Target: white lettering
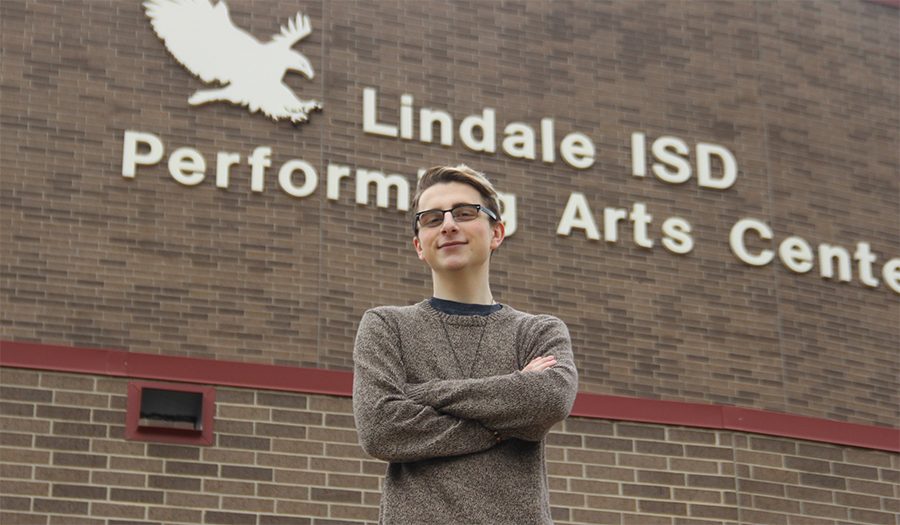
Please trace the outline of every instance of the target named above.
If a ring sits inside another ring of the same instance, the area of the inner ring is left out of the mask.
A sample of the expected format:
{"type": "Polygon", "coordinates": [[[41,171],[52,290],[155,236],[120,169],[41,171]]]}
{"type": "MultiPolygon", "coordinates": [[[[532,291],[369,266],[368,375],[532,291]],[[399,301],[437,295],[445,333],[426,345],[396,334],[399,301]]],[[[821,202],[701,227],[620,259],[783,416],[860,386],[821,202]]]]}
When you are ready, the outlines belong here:
{"type": "Polygon", "coordinates": [[[892,258],[882,267],[882,277],[887,286],[900,295],[900,258],[892,258]]]}
{"type": "Polygon", "coordinates": [[[187,186],[194,186],[204,181],[206,165],[204,158],[197,150],[187,147],[182,147],[174,151],[169,158],[168,163],[168,168],[171,175],[176,181],[187,186]]]}
{"type": "Polygon", "coordinates": [[[422,108],[420,111],[420,138],[422,142],[433,143],[433,129],[434,123],[438,123],[440,127],[440,144],[443,146],[452,146],[453,142],[453,118],[447,113],[440,110],[433,110],[429,108],[422,108]]]}
{"type": "Polygon", "coordinates": [[[690,234],[692,230],[690,223],[684,219],[677,217],[670,217],[663,222],[662,226],[662,230],[665,236],[662,240],[663,246],[672,253],[679,254],[688,254],[693,248],[693,240],[690,234]]]}
{"type": "Polygon", "coordinates": [[[543,118],[541,121],[541,136],[542,158],[543,162],[547,163],[551,163],[555,162],[555,126],[553,118],[543,118]]]}
{"type": "Polygon", "coordinates": [[[262,192],[264,188],[264,176],[265,168],[270,167],[272,162],[270,156],[272,152],[272,148],[265,146],[258,146],[248,158],[248,162],[251,166],[251,190],[255,192],[262,192]]]}
{"type": "Polygon", "coordinates": [[[327,184],[326,195],[329,200],[336,200],[339,198],[340,190],[340,185],[341,179],[349,176],[351,171],[350,167],[336,164],[329,164],[327,168],[327,184]]]}
{"type": "Polygon", "coordinates": [[[729,150],[722,146],[714,144],[704,143],[698,143],[696,147],[698,183],[699,186],[723,190],[729,188],[735,183],[737,175],[737,163],[735,157],[729,150]],[[711,156],[718,156],[722,163],[723,169],[722,178],[713,178],[711,171],[711,156]]]}
{"type": "Polygon", "coordinates": [[[639,246],[646,248],[652,248],[654,244],[653,240],[648,238],[647,231],[647,226],[651,223],[653,216],[646,213],[646,206],[642,203],[634,203],[630,217],[634,227],[633,230],[634,242],[639,246]]]}
{"type": "Polygon", "coordinates": [[[631,134],[632,175],[638,177],[646,177],[646,141],[644,133],[636,132],[631,134]]]}
{"type": "Polygon", "coordinates": [[[299,159],[292,159],[287,162],[280,168],[278,176],[280,185],[283,190],[290,195],[296,197],[306,197],[313,193],[317,187],[318,179],[315,169],[308,163],[299,159]],[[304,185],[298,187],[293,182],[293,173],[298,170],[304,174],[304,185]]]}
{"type": "Polygon", "coordinates": [[[370,184],[375,183],[376,187],[376,206],[383,208],[389,208],[389,191],[392,186],[397,189],[397,209],[404,211],[409,210],[409,184],[406,178],[400,175],[393,174],[386,176],[383,172],[361,169],[356,169],[356,203],[366,205],[368,204],[369,190],[370,184]]]}
{"type": "Polygon", "coordinates": [[[876,261],[876,256],[871,253],[869,243],[865,242],[858,242],[854,257],[858,262],[858,272],[860,280],[864,285],[871,287],[877,287],[879,283],[878,279],[873,276],[872,269],[872,263],[876,261]]]}
{"type": "Polygon", "coordinates": [[[535,133],[533,129],[526,124],[519,122],[512,122],[507,125],[504,130],[505,137],[502,144],[503,151],[513,158],[518,158],[535,159],[535,133]]]}
{"type": "Polygon", "coordinates": [[[839,281],[848,282],[851,280],[851,276],[850,257],[849,252],[844,248],[823,243],[818,246],[818,252],[820,268],[820,275],[824,278],[830,279],[834,277],[834,263],[835,257],[838,261],[839,281]]]}
{"type": "Polygon", "coordinates": [[[560,145],[560,153],[564,161],[570,165],[578,169],[586,169],[590,167],[594,164],[595,147],[591,139],[582,133],[578,132],[574,132],[567,135],[562,141],[560,145]]]}
{"type": "Polygon", "coordinates": [[[216,180],[216,186],[219,188],[228,188],[230,181],[230,167],[240,162],[240,154],[236,153],[222,152],[218,152],[217,155],[216,180]]]}
{"type": "Polygon", "coordinates": [[[607,243],[614,243],[618,241],[618,222],[627,218],[628,214],[627,210],[618,208],[606,207],[604,210],[604,237],[607,243]]]}
{"type": "Polygon", "coordinates": [[[377,91],[373,88],[366,87],[363,91],[363,131],[366,133],[390,137],[398,137],[398,127],[377,122],[377,91]]]}
{"type": "Polygon", "coordinates": [[[755,266],[763,266],[770,263],[774,257],[774,251],[767,249],[760,251],[758,255],[751,254],[747,249],[744,243],[744,239],[745,233],[749,230],[754,230],[762,239],[769,240],[773,239],[773,232],[765,223],[751,218],[746,218],[738,221],[732,228],[729,235],[729,244],[732,251],[738,259],[748,264],[755,266]]]}
{"type": "Polygon", "coordinates": [[[462,143],[471,150],[478,152],[494,153],[496,150],[495,110],[491,108],[485,108],[481,115],[471,115],[466,117],[460,125],[459,133],[462,143]],[[475,130],[480,129],[481,139],[475,138],[475,130]]]}
{"type": "Polygon", "coordinates": [[[813,254],[810,245],[802,238],[796,236],[792,236],[785,239],[780,243],[778,251],[782,263],[789,269],[797,273],[805,273],[810,271],[813,267],[813,254]]]}
{"type": "Polygon", "coordinates": [[[593,240],[600,240],[600,235],[589,206],[584,195],[578,192],[573,192],[569,199],[557,229],[557,235],[570,236],[573,228],[579,228],[584,230],[588,239],[593,240]]]}
{"type": "Polygon", "coordinates": [[[152,134],[129,130],[126,130],[124,135],[122,176],[130,178],[135,178],[137,164],[146,165],[150,165],[158,163],[162,158],[164,151],[163,145],[159,137],[152,134]],[[138,145],[141,143],[148,147],[148,151],[144,153],[138,153],[138,145]]]}
{"type": "Polygon", "coordinates": [[[409,140],[413,139],[413,97],[407,94],[401,95],[400,120],[400,137],[409,140]]]}
{"type": "Polygon", "coordinates": [[[652,169],[653,173],[661,180],[673,184],[680,184],[685,182],[691,177],[692,171],[690,163],[683,156],[687,156],[689,152],[689,148],[685,142],[677,137],[669,136],[664,136],[656,139],[651,147],[654,157],[662,163],[654,163],[652,169]],[[669,167],[676,168],[674,172],[669,169],[669,167]]]}

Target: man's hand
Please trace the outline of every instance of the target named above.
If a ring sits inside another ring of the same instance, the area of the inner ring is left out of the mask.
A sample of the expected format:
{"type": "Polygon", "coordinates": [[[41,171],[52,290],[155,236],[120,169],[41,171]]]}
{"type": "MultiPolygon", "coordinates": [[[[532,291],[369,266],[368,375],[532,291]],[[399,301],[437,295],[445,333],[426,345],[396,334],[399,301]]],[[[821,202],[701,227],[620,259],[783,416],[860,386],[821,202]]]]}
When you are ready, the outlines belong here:
{"type": "Polygon", "coordinates": [[[549,356],[539,357],[536,358],[523,368],[522,372],[540,372],[549,368],[557,364],[556,358],[550,354],[549,356]]]}

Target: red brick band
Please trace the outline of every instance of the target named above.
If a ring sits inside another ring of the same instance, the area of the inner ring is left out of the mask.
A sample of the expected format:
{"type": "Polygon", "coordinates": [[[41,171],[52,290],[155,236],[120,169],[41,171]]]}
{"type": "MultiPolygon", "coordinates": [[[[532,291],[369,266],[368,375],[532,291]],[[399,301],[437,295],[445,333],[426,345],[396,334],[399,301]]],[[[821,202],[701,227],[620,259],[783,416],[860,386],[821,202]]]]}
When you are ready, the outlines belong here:
{"type": "MultiPolygon", "coordinates": [[[[11,341],[0,341],[0,366],[140,379],[147,379],[350,397],[352,390],[352,372],[182,357],[11,341]]],[[[852,423],[738,407],[579,393],[572,416],[747,432],[895,452],[900,452],[900,429],[852,423]]]]}

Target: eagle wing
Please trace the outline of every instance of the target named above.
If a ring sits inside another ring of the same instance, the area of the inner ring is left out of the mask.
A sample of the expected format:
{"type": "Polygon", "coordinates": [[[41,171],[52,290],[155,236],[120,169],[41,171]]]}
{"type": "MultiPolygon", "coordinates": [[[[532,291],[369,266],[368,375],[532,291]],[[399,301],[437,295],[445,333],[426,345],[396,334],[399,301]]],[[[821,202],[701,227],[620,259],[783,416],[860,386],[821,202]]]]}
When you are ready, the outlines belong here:
{"type": "Polygon", "coordinates": [[[242,64],[258,52],[262,45],[253,36],[237,27],[231,21],[227,6],[223,0],[214,6],[207,0],[148,0],[143,4],[157,36],[164,41],[166,48],[182,65],[205,82],[219,81],[227,84],[241,75],[242,64]]]}

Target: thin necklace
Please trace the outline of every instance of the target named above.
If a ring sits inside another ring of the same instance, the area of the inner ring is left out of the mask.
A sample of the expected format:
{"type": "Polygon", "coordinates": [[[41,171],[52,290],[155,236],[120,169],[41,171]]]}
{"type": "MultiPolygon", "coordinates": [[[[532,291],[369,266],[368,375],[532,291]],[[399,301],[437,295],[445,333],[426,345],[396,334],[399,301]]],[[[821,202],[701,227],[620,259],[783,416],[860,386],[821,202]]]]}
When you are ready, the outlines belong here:
{"type": "Polygon", "coordinates": [[[480,355],[480,350],[488,322],[487,318],[482,329],[478,344],[468,375],[465,375],[463,367],[460,361],[455,348],[450,338],[448,330],[445,321],[441,318],[441,323],[449,346],[460,373],[464,379],[471,379],[475,366],[480,355]]]}

